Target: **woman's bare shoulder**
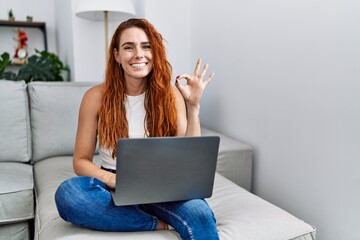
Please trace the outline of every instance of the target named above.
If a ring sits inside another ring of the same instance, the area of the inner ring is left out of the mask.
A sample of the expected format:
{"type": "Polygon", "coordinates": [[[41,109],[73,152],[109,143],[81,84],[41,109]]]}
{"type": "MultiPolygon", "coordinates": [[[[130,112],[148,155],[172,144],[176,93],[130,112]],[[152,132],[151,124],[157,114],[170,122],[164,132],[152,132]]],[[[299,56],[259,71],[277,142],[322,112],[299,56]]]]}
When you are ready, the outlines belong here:
{"type": "Polygon", "coordinates": [[[173,94],[174,92],[175,99],[183,101],[183,98],[180,92],[176,86],[172,86],[173,94]]]}
{"type": "Polygon", "coordinates": [[[84,95],[84,99],[89,100],[93,100],[97,101],[102,99],[104,91],[104,84],[102,83],[97,85],[96,85],[87,90],[84,95]]]}
{"type": "Polygon", "coordinates": [[[85,95],[92,97],[98,98],[103,96],[104,88],[104,83],[100,83],[100,84],[95,85],[86,91],[85,95]]]}
{"type": "Polygon", "coordinates": [[[102,83],[92,87],[86,91],[83,97],[82,104],[84,105],[91,106],[94,108],[99,109],[101,105],[104,91],[104,84],[102,83]]]}

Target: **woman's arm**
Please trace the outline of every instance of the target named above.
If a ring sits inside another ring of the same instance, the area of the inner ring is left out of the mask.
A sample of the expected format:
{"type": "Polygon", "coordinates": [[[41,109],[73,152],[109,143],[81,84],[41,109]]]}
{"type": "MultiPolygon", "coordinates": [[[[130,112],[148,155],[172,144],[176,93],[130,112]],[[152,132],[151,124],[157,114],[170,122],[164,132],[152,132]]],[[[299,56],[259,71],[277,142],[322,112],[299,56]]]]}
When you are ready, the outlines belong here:
{"type": "Polygon", "coordinates": [[[199,116],[200,108],[200,100],[202,96],[204,90],[207,84],[211,81],[214,76],[214,73],[210,74],[206,80],[203,80],[208,68],[208,64],[205,64],[203,69],[204,70],[200,71],[202,60],[200,57],[197,62],[194,72],[194,76],[189,76],[188,74],[184,74],[177,76],[175,85],[179,91],[175,91],[176,103],[178,114],[178,135],[193,136],[201,136],[200,120],[199,116]],[[186,84],[183,86],[180,82],[181,78],[186,80],[186,84]]]}
{"type": "Polygon", "coordinates": [[[76,174],[82,176],[88,176],[97,178],[102,181],[111,188],[115,188],[115,174],[109,172],[101,169],[93,163],[93,157],[96,145],[98,121],[98,114],[101,106],[102,98],[102,85],[97,85],[87,91],[84,96],[79,111],[78,126],[76,138],[75,145],[73,160],[73,167],[76,174]]]}

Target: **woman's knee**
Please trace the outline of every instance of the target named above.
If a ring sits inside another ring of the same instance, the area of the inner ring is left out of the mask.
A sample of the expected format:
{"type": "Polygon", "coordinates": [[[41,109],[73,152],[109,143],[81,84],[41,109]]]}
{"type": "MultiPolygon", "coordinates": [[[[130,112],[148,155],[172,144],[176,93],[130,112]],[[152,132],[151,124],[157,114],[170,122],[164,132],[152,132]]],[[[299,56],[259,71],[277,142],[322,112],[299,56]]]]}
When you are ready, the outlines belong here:
{"type": "Polygon", "coordinates": [[[190,200],[186,202],[185,203],[186,207],[188,210],[190,217],[195,221],[204,222],[208,221],[213,222],[215,221],[215,218],[213,213],[211,209],[207,203],[204,199],[193,199],[195,200],[190,200]]]}
{"type": "Polygon", "coordinates": [[[78,196],[79,192],[81,192],[81,183],[84,182],[87,177],[76,177],[68,179],[61,183],[55,193],[55,199],[56,203],[68,202],[66,201],[69,200],[73,198],[73,196],[78,196]]]}
{"type": "Polygon", "coordinates": [[[179,233],[183,239],[218,239],[218,236],[216,226],[216,221],[213,213],[206,201],[202,199],[196,199],[192,200],[179,202],[160,204],[155,204],[154,206],[161,211],[154,212],[154,214],[168,221],[179,233]]]}
{"type": "Polygon", "coordinates": [[[196,199],[188,201],[185,203],[188,214],[187,218],[187,222],[191,230],[191,234],[194,239],[218,239],[218,235],[216,227],[216,220],[213,213],[211,209],[205,200],[201,199],[196,199]]]}
{"type": "Polygon", "coordinates": [[[93,186],[94,178],[88,177],[75,177],[64,181],[58,188],[55,194],[55,201],[59,214],[63,219],[67,221],[71,221],[71,215],[79,211],[86,206],[89,207],[89,203],[88,201],[92,199],[89,197],[90,191],[93,186]]]}

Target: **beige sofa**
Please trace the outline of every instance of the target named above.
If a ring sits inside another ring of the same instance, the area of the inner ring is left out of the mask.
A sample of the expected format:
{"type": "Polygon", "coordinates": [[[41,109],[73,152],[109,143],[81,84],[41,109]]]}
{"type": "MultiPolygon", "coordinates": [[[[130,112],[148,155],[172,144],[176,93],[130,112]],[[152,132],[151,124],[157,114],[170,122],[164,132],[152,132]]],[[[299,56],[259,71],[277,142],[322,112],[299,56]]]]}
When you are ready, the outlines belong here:
{"type": "MultiPolygon", "coordinates": [[[[180,239],[178,234],[174,230],[150,232],[137,232],[115,233],[95,231],[74,226],[62,220],[58,215],[54,201],[54,194],[60,182],[75,175],[72,169],[72,157],[79,105],[84,93],[94,83],[84,83],[66,82],[48,83],[34,82],[27,85],[23,82],[16,82],[0,80],[0,225],[0,240],[4,239],[29,240],[27,239],[47,240],[60,239],[64,240],[119,239],[147,239],[180,239]]],[[[252,194],[251,188],[253,152],[250,146],[208,129],[202,128],[203,135],[219,135],[221,140],[213,196],[207,200],[216,217],[219,235],[222,240],[280,240],[284,239],[306,240],[315,239],[315,228],[301,220],[268,202],[252,194]]],[[[95,162],[99,162],[95,155],[95,162]]]]}

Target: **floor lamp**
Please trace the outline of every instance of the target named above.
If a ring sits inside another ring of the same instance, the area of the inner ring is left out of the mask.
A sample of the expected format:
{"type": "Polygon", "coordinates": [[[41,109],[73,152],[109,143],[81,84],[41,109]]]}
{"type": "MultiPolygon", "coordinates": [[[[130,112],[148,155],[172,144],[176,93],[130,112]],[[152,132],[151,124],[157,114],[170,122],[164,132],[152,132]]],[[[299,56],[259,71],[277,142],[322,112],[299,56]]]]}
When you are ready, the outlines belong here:
{"type": "Polygon", "coordinates": [[[121,21],[135,16],[135,10],[133,0],[78,0],[76,11],[76,16],[86,19],[90,20],[99,21],[104,21],[105,39],[105,49],[106,63],[108,59],[108,21],[121,21]]]}

